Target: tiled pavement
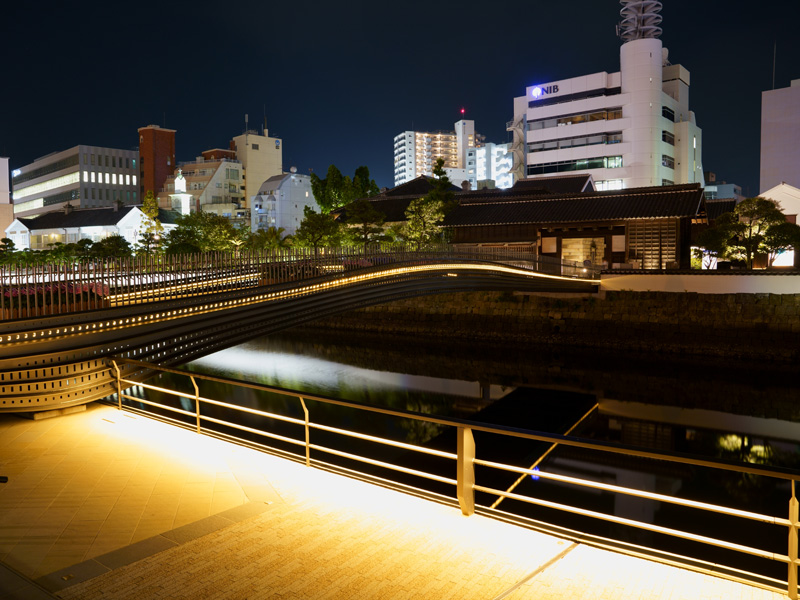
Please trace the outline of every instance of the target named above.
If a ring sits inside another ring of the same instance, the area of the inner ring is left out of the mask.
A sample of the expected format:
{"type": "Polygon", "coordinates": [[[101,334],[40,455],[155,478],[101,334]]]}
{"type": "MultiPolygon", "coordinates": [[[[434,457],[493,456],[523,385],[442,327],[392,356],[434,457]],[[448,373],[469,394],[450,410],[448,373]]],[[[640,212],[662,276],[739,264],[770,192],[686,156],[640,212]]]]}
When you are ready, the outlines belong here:
{"type": "Polygon", "coordinates": [[[37,422],[0,414],[0,475],[7,475],[10,482],[0,485],[0,562],[0,598],[118,599],[122,600],[228,598],[238,600],[263,598],[344,599],[508,599],[547,598],[748,599],[785,597],[762,589],[574,543],[479,516],[464,517],[455,509],[303,466],[99,405],[93,405],[85,412],[37,422]]]}

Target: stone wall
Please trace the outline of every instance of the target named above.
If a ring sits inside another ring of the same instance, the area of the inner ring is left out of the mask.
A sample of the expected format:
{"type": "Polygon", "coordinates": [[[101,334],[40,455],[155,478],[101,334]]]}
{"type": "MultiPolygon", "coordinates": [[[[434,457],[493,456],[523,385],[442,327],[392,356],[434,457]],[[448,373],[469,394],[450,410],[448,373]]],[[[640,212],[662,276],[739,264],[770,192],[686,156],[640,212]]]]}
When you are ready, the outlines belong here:
{"type": "Polygon", "coordinates": [[[367,308],[316,322],[315,327],[415,336],[429,339],[474,340],[520,345],[535,343],[627,350],[797,361],[800,357],[800,294],[712,294],[616,291],[604,293],[604,297],[546,297],[526,294],[492,293],[483,292],[439,295],[405,300],[367,308]]]}

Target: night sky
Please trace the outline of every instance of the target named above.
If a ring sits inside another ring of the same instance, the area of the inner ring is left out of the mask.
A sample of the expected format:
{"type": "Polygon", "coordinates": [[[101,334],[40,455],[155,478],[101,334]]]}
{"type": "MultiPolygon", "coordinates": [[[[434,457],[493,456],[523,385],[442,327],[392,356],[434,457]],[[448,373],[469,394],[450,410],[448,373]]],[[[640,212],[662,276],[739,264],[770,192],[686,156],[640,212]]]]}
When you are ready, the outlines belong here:
{"type": "MultiPolygon", "coordinates": [[[[246,113],[251,127],[261,129],[265,112],[270,135],[282,138],[284,167],[324,174],[331,162],[350,175],[361,163],[368,166],[379,186],[393,186],[393,136],[405,130],[451,130],[462,106],[488,142],[510,141],[504,124],[512,118],[513,98],[524,94],[527,85],[619,69],[618,2],[610,0],[539,1],[381,2],[314,3],[303,1],[157,3],[145,2],[15,3],[5,7],[0,22],[0,48],[6,64],[0,115],[0,156],[9,156],[12,170],[49,153],[81,144],[127,148],[138,145],[137,128],[154,123],[177,130],[177,160],[191,160],[206,148],[223,147],[243,130],[246,113]]],[[[775,86],[781,89],[800,77],[800,1],[736,2],[717,0],[664,0],[662,40],[673,63],[680,63],[691,72],[690,104],[704,135],[704,169],[743,186],[746,196],[758,194],[761,91],[773,88],[773,48],[777,44],[775,86]]]]}

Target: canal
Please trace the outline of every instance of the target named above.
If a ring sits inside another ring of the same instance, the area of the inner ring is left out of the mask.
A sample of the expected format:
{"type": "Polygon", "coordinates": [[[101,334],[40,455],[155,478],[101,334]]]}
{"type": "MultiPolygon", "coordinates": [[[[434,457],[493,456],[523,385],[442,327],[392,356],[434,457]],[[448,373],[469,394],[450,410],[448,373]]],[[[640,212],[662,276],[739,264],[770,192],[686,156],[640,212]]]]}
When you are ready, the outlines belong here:
{"type": "MultiPolygon", "coordinates": [[[[800,371],[795,365],[759,364],[671,356],[558,350],[548,347],[509,347],[383,338],[363,334],[348,336],[310,330],[296,330],[252,341],[208,356],[187,365],[187,370],[378,406],[444,416],[619,443],[632,446],[797,469],[800,465],[800,406],[797,383],[800,371]]],[[[786,518],[791,491],[785,481],[535,442],[475,434],[479,458],[576,477],[786,518]]],[[[514,492],[666,527],[675,528],[786,554],[787,530],[783,528],[624,496],[527,476],[514,492]]],[[[497,508],[573,530],[684,555],[786,581],[785,565],[642,530],[505,499],[497,508]]],[[[450,452],[455,448],[455,430],[325,405],[309,406],[314,421],[450,452]]],[[[204,381],[201,394],[240,405],[301,417],[298,403],[255,390],[204,381]]],[[[375,450],[366,443],[349,441],[347,451],[375,452],[375,458],[454,476],[452,463],[388,449],[375,450]]],[[[453,497],[453,488],[375,469],[375,474],[453,497]]],[[[475,475],[482,484],[505,490],[518,478],[514,474],[478,471],[475,475]]],[[[479,492],[475,502],[488,506],[498,499],[479,492]]],[[[161,384],[186,388],[187,384],[162,375],[161,384]]],[[[324,443],[339,443],[322,435],[324,443]]]]}

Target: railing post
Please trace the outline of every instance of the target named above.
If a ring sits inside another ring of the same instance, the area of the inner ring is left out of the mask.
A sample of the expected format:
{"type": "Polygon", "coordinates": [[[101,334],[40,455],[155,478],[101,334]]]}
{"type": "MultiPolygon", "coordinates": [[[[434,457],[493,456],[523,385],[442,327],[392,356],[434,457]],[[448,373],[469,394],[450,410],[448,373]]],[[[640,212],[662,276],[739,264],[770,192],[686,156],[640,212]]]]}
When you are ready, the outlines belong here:
{"type": "Polygon", "coordinates": [[[309,417],[309,413],[303,397],[299,397],[305,417],[305,439],[306,461],[306,466],[310,468],[310,434],[309,417]]]}
{"type": "Polygon", "coordinates": [[[789,530],[788,557],[790,561],[788,567],[788,597],[794,600],[798,598],[797,587],[798,580],[797,575],[798,541],[798,524],[800,510],[798,501],[795,494],[795,481],[791,480],[791,496],[789,508],[789,522],[790,520],[789,530]]]}
{"type": "Polygon", "coordinates": [[[202,433],[201,432],[201,422],[200,409],[199,390],[195,380],[194,376],[189,376],[195,392],[195,398],[196,420],[196,429],[198,434],[202,433]]]}
{"type": "Polygon", "coordinates": [[[475,480],[474,473],[475,444],[471,428],[462,427],[458,427],[457,454],[457,497],[463,514],[467,516],[474,514],[474,484],[475,480]]]}
{"type": "Polygon", "coordinates": [[[118,409],[121,410],[122,408],[122,403],[121,382],[120,371],[118,366],[116,362],[112,358],[112,365],[115,371],[116,375],[116,381],[118,400],[118,409]]]}

